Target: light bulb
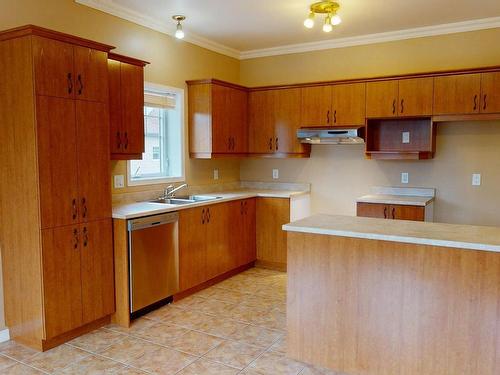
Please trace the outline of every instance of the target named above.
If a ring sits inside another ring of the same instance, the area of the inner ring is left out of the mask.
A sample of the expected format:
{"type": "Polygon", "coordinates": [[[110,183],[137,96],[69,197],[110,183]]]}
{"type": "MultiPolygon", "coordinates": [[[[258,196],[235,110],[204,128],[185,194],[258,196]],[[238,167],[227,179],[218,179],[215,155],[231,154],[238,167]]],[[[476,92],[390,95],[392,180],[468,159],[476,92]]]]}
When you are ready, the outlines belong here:
{"type": "Polygon", "coordinates": [[[179,22],[177,25],[177,29],[175,33],[175,37],[178,39],[183,39],[185,35],[182,29],[182,26],[179,22]]]}
{"type": "Polygon", "coordinates": [[[326,32],[331,32],[333,28],[332,23],[331,25],[331,20],[330,16],[327,16],[325,20],[325,22],[323,26],[323,31],[326,32]]]}
{"type": "Polygon", "coordinates": [[[333,25],[339,25],[342,21],[340,16],[336,14],[332,17],[331,21],[333,25]]]}
{"type": "Polygon", "coordinates": [[[304,26],[309,29],[314,27],[314,14],[315,13],[311,12],[308,17],[304,22],[304,26]]]}

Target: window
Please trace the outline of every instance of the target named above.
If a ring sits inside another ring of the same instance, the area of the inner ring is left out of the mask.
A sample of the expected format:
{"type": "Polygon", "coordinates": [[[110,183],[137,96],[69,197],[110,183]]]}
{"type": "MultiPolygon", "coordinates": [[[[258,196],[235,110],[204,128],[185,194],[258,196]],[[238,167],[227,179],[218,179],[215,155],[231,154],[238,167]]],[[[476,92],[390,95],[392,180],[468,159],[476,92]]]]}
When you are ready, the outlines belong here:
{"type": "Polygon", "coordinates": [[[184,143],[183,106],[183,90],[165,87],[160,85],[146,84],[144,113],[145,139],[145,151],[142,156],[142,160],[133,160],[128,162],[128,186],[184,181],[184,154],[183,149],[184,143]]]}

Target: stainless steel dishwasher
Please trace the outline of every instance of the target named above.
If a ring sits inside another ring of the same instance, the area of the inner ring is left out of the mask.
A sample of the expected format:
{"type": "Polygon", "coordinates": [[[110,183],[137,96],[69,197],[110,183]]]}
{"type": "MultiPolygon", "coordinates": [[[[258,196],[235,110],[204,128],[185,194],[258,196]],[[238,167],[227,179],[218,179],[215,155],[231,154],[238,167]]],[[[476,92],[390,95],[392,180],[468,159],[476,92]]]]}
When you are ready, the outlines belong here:
{"type": "Polygon", "coordinates": [[[173,296],[179,289],[179,257],[178,234],[178,213],[176,212],[128,220],[129,252],[130,316],[135,318],[171,301],[173,296]]]}

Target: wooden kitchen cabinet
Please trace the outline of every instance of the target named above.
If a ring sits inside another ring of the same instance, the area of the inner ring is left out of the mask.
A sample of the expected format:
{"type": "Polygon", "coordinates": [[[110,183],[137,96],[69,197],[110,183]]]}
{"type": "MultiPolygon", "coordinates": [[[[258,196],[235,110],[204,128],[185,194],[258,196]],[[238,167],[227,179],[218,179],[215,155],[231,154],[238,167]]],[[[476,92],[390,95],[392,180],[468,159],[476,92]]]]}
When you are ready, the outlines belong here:
{"type": "Polygon", "coordinates": [[[332,125],[332,115],[331,111],[332,107],[332,86],[326,85],[322,86],[305,87],[300,89],[302,98],[301,107],[301,126],[307,127],[330,126],[332,125]]]}
{"type": "Polygon", "coordinates": [[[481,73],[481,90],[480,113],[500,113],[500,72],[492,72],[488,73],[481,73]]]}
{"type": "Polygon", "coordinates": [[[436,77],[434,78],[433,115],[458,114],[472,114],[480,112],[481,74],[459,74],[436,77]]]}
{"type": "Polygon", "coordinates": [[[232,245],[231,248],[235,252],[232,258],[234,267],[242,266],[250,263],[256,261],[256,201],[255,197],[254,198],[236,201],[231,212],[232,222],[232,229],[230,235],[232,245]]]}
{"type": "Polygon", "coordinates": [[[0,79],[0,138],[6,141],[0,151],[0,174],[13,184],[0,184],[0,211],[14,213],[0,225],[0,241],[4,279],[5,315],[11,338],[39,350],[46,350],[108,323],[114,308],[111,227],[111,197],[110,192],[108,95],[106,56],[112,47],[91,41],[33,26],[27,26],[0,33],[0,65],[3,73],[0,79]]]}
{"type": "Polygon", "coordinates": [[[189,140],[190,154],[191,158],[212,158],[232,156],[241,156],[246,154],[248,150],[248,123],[247,119],[248,97],[248,90],[244,87],[212,79],[210,80],[187,81],[188,86],[189,118],[189,140]]]}
{"type": "Polygon", "coordinates": [[[396,205],[373,203],[367,203],[357,202],[357,216],[388,219],[420,221],[425,221],[425,206],[401,205],[396,205]]]}
{"type": "Polygon", "coordinates": [[[397,116],[398,88],[398,80],[389,80],[387,81],[368,82],[366,85],[366,117],[370,118],[371,117],[393,117],[397,116]]]}
{"type": "Polygon", "coordinates": [[[222,203],[208,206],[205,208],[206,244],[206,275],[207,279],[211,279],[232,269],[232,262],[233,254],[236,250],[230,248],[230,234],[232,228],[229,219],[229,213],[232,207],[232,202],[227,203],[222,203]]]}
{"type": "Polygon", "coordinates": [[[354,83],[352,84],[341,84],[332,86],[332,126],[349,126],[354,125],[365,126],[366,99],[366,83],[354,83]]]}
{"type": "Polygon", "coordinates": [[[275,136],[274,105],[274,90],[263,90],[261,91],[254,91],[249,93],[248,116],[248,132],[249,138],[248,149],[249,153],[257,155],[268,154],[272,155],[275,151],[274,140],[275,136]]]}
{"type": "Polygon", "coordinates": [[[282,225],[286,224],[290,222],[290,200],[287,198],[258,198],[256,204],[256,232],[257,264],[262,266],[275,269],[286,270],[287,254],[287,240],[286,233],[282,229],[282,225]]]}
{"type": "Polygon", "coordinates": [[[148,62],[116,54],[110,53],[108,61],[109,97],[110,126],[109,139],[111,151],[111,158],[117,160],[132,160],[142,159],[142,154],[144,151],[144,68],[148,62]]]}

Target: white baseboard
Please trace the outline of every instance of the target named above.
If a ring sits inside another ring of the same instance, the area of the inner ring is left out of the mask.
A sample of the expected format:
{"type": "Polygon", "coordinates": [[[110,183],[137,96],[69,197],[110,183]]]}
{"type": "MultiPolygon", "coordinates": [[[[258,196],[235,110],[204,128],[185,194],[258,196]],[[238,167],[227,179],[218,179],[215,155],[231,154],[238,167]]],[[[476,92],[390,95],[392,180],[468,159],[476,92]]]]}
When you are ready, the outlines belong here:
{"type": "Polygon", "coordinates": [[[0,331],[0,343],[3,342],[9,341],[10,339],[9,329],[7,328],[6,328],[0,331]]]}

